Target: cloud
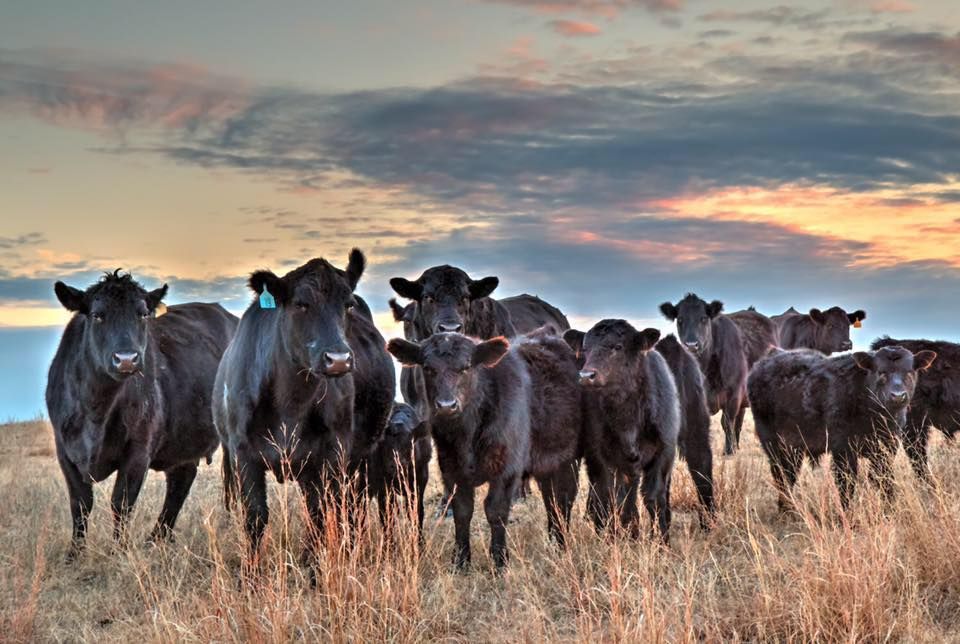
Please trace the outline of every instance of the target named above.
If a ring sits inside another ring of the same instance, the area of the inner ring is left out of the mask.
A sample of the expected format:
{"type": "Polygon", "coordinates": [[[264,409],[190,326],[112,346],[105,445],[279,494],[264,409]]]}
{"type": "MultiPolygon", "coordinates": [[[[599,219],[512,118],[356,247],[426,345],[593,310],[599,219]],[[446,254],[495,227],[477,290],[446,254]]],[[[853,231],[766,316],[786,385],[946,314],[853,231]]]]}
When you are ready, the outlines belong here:
{"type": "Polygon", "coordinates": [[[899,28],[891,28],[882,30],[848,33],[846,38],[852,41],[868,44],[880,50],[904,54],[931,59],[954,65],[960,64],[960,33],[949,35],[932,31],[920,32],[899,28]]]}
{"type": "Polygon", "coordinates": [[[801,9],[784,5],[764,9],[741,11],[720,9],[702,15],[697,19],[703,22],[755,22],[768,24],[776,26],[792,26],[807,29],[812,29],[822,27],[831,13],[829,9],[815,10],[801,9]]]}
{"type": "Polygon", "coordinates": [[[730,37],[736,35],[735,31],[724,29],[713,29],[711,30],[702,31],[698,34],[701,39],[713,39],[730,37]]]}
{"type": "Polygon", "coordinates": [[[685,0],[479,0],[486,3],[509,5],[541,13],[556,14],[578,13],[588,15],[607,17],[613,17],[627,10],[639,8],[654,13],[677,12],[683,9],[685,0]]]}
{"type": "Polygon", "coordinates": [[[0,250],[9,250],[21,248],[27,246],[33,246],[47,242],[45,235],[40,232],[32,232],[14,237],[0,237],[0,250]]]}
{"type": "Polygon", "coordinates": [[[562,20],[554,20],[547,24],[557,33],[566,37],[586,37],[599,35],[602,31],[599,27],[592,23],[580,21],[562,20]]]}

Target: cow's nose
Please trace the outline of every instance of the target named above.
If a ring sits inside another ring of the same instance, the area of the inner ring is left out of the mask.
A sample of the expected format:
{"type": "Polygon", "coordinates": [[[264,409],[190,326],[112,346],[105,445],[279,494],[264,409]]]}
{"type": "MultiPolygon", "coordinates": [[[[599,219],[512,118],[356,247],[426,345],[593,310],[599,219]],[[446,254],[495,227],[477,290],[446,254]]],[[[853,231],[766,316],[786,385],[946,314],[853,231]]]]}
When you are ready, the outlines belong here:
{"type": "Polygon", "coordinates": [[[593,382],[597,379],[597,374],[596,370],[590,369],[586,369],[579,372],[580,381],[583,383],[588,383],[593,382]]]}
{"type": "Polygon", "coordinates": [[[633,464],[637,463],[640,459],[640,455],[638,451],[634,449],[628,449],[625,454],[626,459],[629,463],[633,464]]]}
{"type": "Polygon", "coordinates": [[[459,408],[459,401],[455,398],[451,399],[436,399],[435,405],[438,411],[448,413],[456,412],[459,408]]]}
{"type": "Polygon", "coordinates": [[[841,349],[845,351],[848,350],[852,349],[852,342],[848,340],[841,343],[841,349]]]}
{"type": "Polygon", "coordinates": [[[700,346],[699,341],[685,341],[684,343],[686,347],[690,350],[694,351],[698,351],[700,346]]]}
{"type": "Polygon", "coordinates": [[[438,330],[443,333],[450,332],[460,332],[462,328],[462,324],[458,323],[446,323],[442,322],[438,324],[438,330]]]}
{"type": "Polygon", "coordinates": [[[336,376],[344,375],[352,370],[352,354],[349,352],[324,352],[323,357],[323,371],[325,375],[336,376]]]}
{"type": "Polygon", "coordinates": [[[895,392],[891,394],[891,398],[893,402],[900,404],[906,403],[908,395],[906,391],[901,391],[899,392],[895,392]]]}
{"type": "Polygon", "coordinates": [[[121,373],[133,373],[139,369],[140,360],[140,356],[139,352],[115,352],[112,357],[113,366],[121,373]]]}

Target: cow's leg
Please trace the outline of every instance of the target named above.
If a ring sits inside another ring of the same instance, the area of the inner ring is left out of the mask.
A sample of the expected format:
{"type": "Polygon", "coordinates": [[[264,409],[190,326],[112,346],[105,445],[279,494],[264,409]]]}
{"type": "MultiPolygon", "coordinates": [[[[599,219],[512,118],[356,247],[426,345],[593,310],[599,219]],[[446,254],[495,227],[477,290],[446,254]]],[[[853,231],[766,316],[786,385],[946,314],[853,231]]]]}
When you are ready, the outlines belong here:
{"type": "Polygon", "coordinates": [[[639,538],[640,532],[640,525],[637,498],[641,478],[632,475],[626,483],[622,479],[622,475],[618,473],[614,478],[614,490],[616,507],[619,514],[619,528],[623,530],[633,538],[639,538]]]}
{"type": "Polygon", "coordinates": [[[142,488],[147,472],[149,461],[146,454],[132,454],[117,472],[116,479],[112,495],[111,506],[114,519],[114,538],[118,543],[124,540],[127,523],[129,516],[142,488]]]}
{"type": "Polygon", "coordinates": [[[235,464],[239,472],[239,477],[241,501],[244,512],[245,530],[248,536],[251,556],[256,555],[269,519],[269,514],[266,495],[265,465],[262,460],[252,458],[235,460],[235,464]]]}
{"type": "Polygon", "coordinates": [[[712,454],[708,436],[704,438],[692,437],[687,437],[687,444],[684,454],[688,469],[693,480],[701,507],[699,514],[701,528],[705,529],[709,528],[715,509],[715,504],[712,473],[712,454]],[[690,444],[695,440],[697,444],[690,444]]]}
{"type": "Polygon", "coordinates": [[[742,399],[737,412],[734,425],[734,435],[736,448],[739,448],[740,438],[746,410],[748,406],[746,397],[742,398],[742,399]]]}
{"type": "Polygon", "coordinates": [[[306,539],[301,558],[304,565],[310,567],[311,575],[311,582],[315,583],[315,574],[313,568],[317,561],[318,546],[325,535],[325,512],[327,508],[325,501],[329,498],[325,485],[325,478],[321,472],[311,467],[305,467],[296,479],[304,499],[309,525],[306,539]]]}
{"type": "Polygon", "coordinates": [[[771,472],[778,497],[777,503],[779,512],[785,512],[793,508],[792,490],[797,481],[803,458],[803,451],[783,444],[775,438],[773,441],[762,443],[769,459],[771,472]]]}
{"type": "Polygon", "coordinates": [[[888,434],[878,436],[875,442],[869,445],[867,455],[871,463],[868,476],[872,484],[876,486],[881,492],[884,502],[888,504],[894,499],[894,484],[892,468],[892,463],[897,447],[897,439],[893,436],[888,434]]]}
{"type": "Polygon", "coordinates": [[[903,430],[903,436],[904,448],[916,476],[925,483],[931,483],[931,475],[928,463],[928,446],[930,425],[929,420],[925,415],[921,417],[915,417],[911,414],[908,418],[903,430]]]}
{"type": "Polygon", "coordinates": [[[226,445],[222,445],[222,471],[223,499],[224,507],[227,512],[232,512],[239,492],[239,480],[234,467],[234,460],[229,451],[226,445]]]}
{"type": "Polygon", "coordinates": [[[565,547],[565,535],[569,526],[572,508],[576,498],[577,490],[577,477],[579,461],[563,465],[549,476],[537,478],[548,519],[548,534],[561,547],[565,547]]]}
{"type": "Polygon", "coordinates": [[[655,524],[659,529],[663,542],[668,543],[671,520],[670,495],[671,474],[675,457],[670,450],[665,449],[645,470],[643,474],[641,491],[646,509],[651,519],[651,531],[655,524]]]}
{"type": "Polygon", "coordinates": [[[455,549],[454,562],[458,569],[464,570],[469,566],[471,558],[470,547],[470,529],[474,508],[474,488],[468,484],[454,486],[452,504],[454,516],[455,532],[455,549]]]}
{"type": "Polygon", "coordinates": [[[612,516],[611,510],[615,505],[616,501],[613,480],[613,475],[608,468],[591,458],[587,456],[586,465],[589,484],[587,503],[587,513],[598,533],[604,530],[612,516]]]}
{"type": "Polygon", "coordinates": [[[156,524],[150,536],[150,541],[156,541],[171,538],[173,529],[179,513],[196,477],[198,468],[196,463],[188,463],[166,471],[166,490],[164,503],[156,524]]]}
{"type": "Polygon", "coordinates": [[[488,487],[488,492],[484,502],[484,508],[491,532],[490,555],[497,569],[501,569],[507,564],[508,556],[506,537],[506,528],[512,502],[516,495],[521,483],[519,477],[511,476],[491,481],[488,487]]]}
{"type": "Polygon", "coordinates": [[[741,396],[728,396],[723,403],[722,408],[721,424],[723,429],[725,439],[724,454],[731,455],[735,453],[739,446],[739,440],[738,429],[736,426],[736,420],[741,410],[741,396]]]}
{"type": "Polygon", "coordinates": [[[854,450],[848,446],[832,449],[832,465],[839,493],[842,509],[847,509],[855,489],[858,470],[858,457],[854,450]]]}
{"type": "Polygon", "coordinates": [[[92,482],[89,478],[82,475],[73,463],[69,461],[65,455],[60,454],[58,449],[58,461],[64,476],[67,487],[72,520],[72,536],[71,545],[67,555],[67,563],[72,562],[77,558],[84,548],[88,523],[88,517],[93,505],[94,499],[92,482]]]}

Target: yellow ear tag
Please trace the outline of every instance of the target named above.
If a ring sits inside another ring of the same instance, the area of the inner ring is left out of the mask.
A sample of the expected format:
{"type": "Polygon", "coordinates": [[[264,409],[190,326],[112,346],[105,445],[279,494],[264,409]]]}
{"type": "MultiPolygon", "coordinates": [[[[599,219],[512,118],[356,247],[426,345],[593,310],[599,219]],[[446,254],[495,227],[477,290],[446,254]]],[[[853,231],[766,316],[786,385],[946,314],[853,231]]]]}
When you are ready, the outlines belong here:
{"type": "Polygon", "coordinates": [[[167,312],[167,306],[161,302],[155,308],[155,317],[159,317],[163,315],[167,312]]]}
{"type": "Polygon", "coordinates": [[[856,329],[862,328],[862,323],[859,319],[855,321],[853,325],[853,328],[858,328],[856,329]]]}

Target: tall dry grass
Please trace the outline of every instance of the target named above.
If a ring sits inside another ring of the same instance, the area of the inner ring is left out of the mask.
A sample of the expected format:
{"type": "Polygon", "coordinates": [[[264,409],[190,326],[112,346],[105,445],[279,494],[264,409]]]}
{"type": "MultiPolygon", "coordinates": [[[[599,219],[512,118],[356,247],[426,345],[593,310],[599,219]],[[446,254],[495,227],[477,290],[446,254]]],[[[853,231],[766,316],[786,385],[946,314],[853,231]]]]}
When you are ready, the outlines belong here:
{"type": "MultiPolygon", "coordinates": [[[[797,488],[797,513],[779,515],[766,463],[749,430],[741,454],[716,460],[720,512],[715,529],[706,535],[697,528],[695,491],[682,465],[675,476],[673,498],[676,511],[671,547],[664,548],[655,540],[631,541],[597,537],[583,517],[582,494],[566,552],[559,552],[546,540],[545,515],[537,496],[516,507],[509,533],[512,559],[504,576],[495,575],[486,552],[488,533],[479,500],[474,520],[474,566],[466,575],[451,569],[452,527],[447,521],[428,520],[423,547],[418,546],[410,505],[394,507],[392,531],[385,534],[372,508],[356,539],[330,538],[318,557],[316,588],[299,562],[305,534],[303,508],[296,486],[270,485],[270,534],[257,569],[246,566],[240,521],[221,510],[218,464],[203,467],[182,514],[174,545],[120,549],[112,545],[108,483],[99,485],[87,553],[74,565],[63,564],[69,540],[69,514],[47,424],[35,422],[0,427],[0,639],[11,641],[288,641],[293,639],[444,641],[942,641],[960,638],[960,449],[937,440],[932,449],[937,488],[916,486],[902,456],[897,460],[898,501],[889,510],[864,480],[850,513],[841,514],[828,467],[805,471],[797,488]]],[[[162,501],[162,475],[151,474],[133,517],[133,544],[143,544],[162,501]]],[[[440,492],[435,478],[428,489],[429,500],[440,492]]]]}

